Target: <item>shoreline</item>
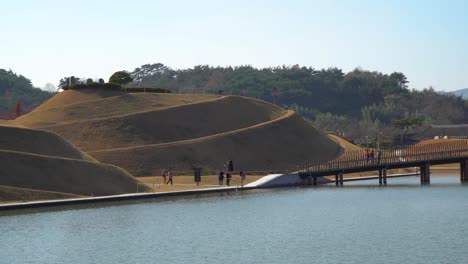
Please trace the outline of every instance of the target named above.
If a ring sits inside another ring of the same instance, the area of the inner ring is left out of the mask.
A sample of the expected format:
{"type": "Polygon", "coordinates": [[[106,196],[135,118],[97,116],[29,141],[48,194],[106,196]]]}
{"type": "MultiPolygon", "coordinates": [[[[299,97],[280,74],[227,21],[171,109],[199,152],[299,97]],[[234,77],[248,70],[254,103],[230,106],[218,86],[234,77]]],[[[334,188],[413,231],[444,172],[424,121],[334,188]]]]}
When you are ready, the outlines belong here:
{"type": "MultiPolygon", "coordinates": [[[[198,189],[183,190],[162,192],[133,193],[116,195],[93,197],[67,199],[49,200],[9,203],[0,204],[0,211],[5,211],[27,209],[52,207],[68,205],[88,204],[97,203],[103,203],[121,201],[140,200],[152,198],[159,198],[175,196],[185,196],[212,193],[228,193],[234,191],[240,191],[260,189],[285,188],[290,187],[311,186],[313,185],[301,184],[284,184],[282,185],[260,186],[246,186],[242,187],[238,186],[228,187],[218,187],[198,189]]],[[[372,175],[374,176],[361,176],[342,179],[344,182],[361,181],[378,179],[378,176],[372,175]]],[[[420,174],[412,172],[413,173],[405,173],[388,175],[387,178],[393,178],[417,176],[420,174]]],[[[436,169],[440,172],[447,170],[457,170],[457,168],[442,168],[436,169]]],[[[319,186],[334,183],[334,180],[327,180],[329,181],[316,185],[319,186]]]]}
{"type": "Polygon", "coordinates": [[[134,193],[117,195],[93,197],[54,200],[34,201],[28,202],[12,203],[0,204],[0,211],[46,207],[52,207],[66,205],[68,205],[98,203],[121,201],[136,200],[152,198],[176,196],[192,195],[208,193],[225,192],[244,190],[260,189],[262,187],[224,187],[222,188],[216,188],[196,189],[179,191],[163,192],[139,193],[134,193]]]}

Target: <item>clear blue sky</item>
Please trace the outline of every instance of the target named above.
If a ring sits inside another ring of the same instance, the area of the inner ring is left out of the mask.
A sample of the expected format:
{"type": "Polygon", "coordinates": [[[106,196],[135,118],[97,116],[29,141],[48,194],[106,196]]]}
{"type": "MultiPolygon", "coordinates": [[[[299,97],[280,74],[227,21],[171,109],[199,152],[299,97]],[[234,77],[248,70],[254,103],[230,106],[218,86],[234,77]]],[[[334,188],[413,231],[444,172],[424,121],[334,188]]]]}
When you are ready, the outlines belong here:
{"type": "Polygon", "coordinates": [[[107,0],[81,1],[37,0],[0,0],[0,68],[10,69],[31,79],[35,86],[41,87],[48,82],[56,84],[61,77],[73,75],[80,77],[107,78],[117,70],[131,70],[143,64],[160,62],[173,68],[180,69],[200,64],[231,66],[248,64],[257,67],[299,64],[316,68],[340,67],[347,72],[357,67],[389,73],[400,70],[409,78],[411,88],[421,89],[432,85],[438,90],[448,91],[468,87],[468,1],[325,1],[321,0],[313,1],[259,1],[253,0],[219,1],[135,0],[131,1],[107,0]]]}

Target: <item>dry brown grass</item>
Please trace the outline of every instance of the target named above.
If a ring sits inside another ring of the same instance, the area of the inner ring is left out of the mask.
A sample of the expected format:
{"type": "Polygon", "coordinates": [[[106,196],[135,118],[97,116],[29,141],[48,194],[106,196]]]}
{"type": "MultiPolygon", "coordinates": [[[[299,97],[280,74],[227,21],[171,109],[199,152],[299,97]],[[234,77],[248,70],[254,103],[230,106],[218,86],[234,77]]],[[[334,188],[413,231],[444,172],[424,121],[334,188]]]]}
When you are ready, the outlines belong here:
{"type": "MultiPolygon", "coordinates": [[[[295,114],[263,101],[235,96],[161,94],[130,94],[124,97],[120,92],[84,90],[80,91],[64,91],[30,113],[17,119],[14,124],[37,127],[56,132],[98,160],[124,168],[136,176],[144,176],[158,174],[162,168],[174,168],[178,174],[192,173],[192,167],[202,167],[205,172],[216,172],[222,169],[227,159],[234,159],[235,170],[260,171],[295,171],[298,164],[311,157],[319,157],[324,161],[336,157],[342,150],[337,142],[328,137],[302,118],[295,114]]],[[[96,163],[9,152],[5,159],[9,158],[14,166],[7,173],[22,175],[22,182],[15,182],[15,177],[7,177],[9,185],[21,187],[56,191],[86,195],[101,195],[136,190],[137,181],[123,171],[96,163]],[[52,168],[57,168],[55,173],[52,168]]],[[[175,186],[159,186],[159,191],[190,189],[195,185],[191,183],[192,177],[175,176],[175,186]]],[[[203,180],[202,187],[210,187],[217,184],[217,177],[203,180]]],[[[235,176],[232,185],[237,184],[235,176]]]]}
{"type": "Polygon", "coordinates": [[[59,192],[90,196],[109,195],[135,192],[138,181],[134,177],[124,170],[114,166],[93,162],[81,160],[44,156],[19,152],[0,150],[0,185],[32,189],[59,192]]]}
{"type": "Polygon", "coordinates": [[[0,192],[0,201],[17,201],[55,199],[77,197],[81,195],[103,195],[135,192],[138,181],[127,172],[114,166],[101,164],[56,134],[46,131],[7,126],[0,126],[0,185],[4,185],[0,192]]]}
{"type": "MultiPolygon", "coordinates": [[[[55,132],[71,141],[75,145],[85,151],[91,151],[172,142],[202,137],[230,131],[255,125],[283,115],[285,111],[280,108],[261,101],[232,96],[219,98],[207,101],[155,110],[132,113],[121,116],[89,120],[60,125],[48,126],[43,128],[55,132]]],[[[178,103],[180,99],[174,101],[178,103]]]]}
{"type": "Polygon", "coordinates": [[[235,170],[260,171],[279,171],[284,170],[295,171],[298,165],[311,156],[317,156],[324,160],[328,160],[339,154],[340,148],[337,144],[313,126],[291,111],[286,115],[274,120],[247,128],[196,139],[178,142],[105,151],[89,152],[91,156],[102,162],[113,164],[118,164],[136,176],[155,175],[163,168],[172,167],[181,172],[188,172],[194,167],[201,167],[208,171],[219,171],[228,159],[234,159],[235,170]]]}
{"type": "Polygon", "coordinates": [[[81,151],[70,143],[59,136],[53,133],[46,131],[6,126],[0,126],[0,150],[9,150],[42,155],[86,160],[91,161],[96,161],[88,155],[81,151]]]}
{"type": "Polygon", "coordinates": [[[45,191],[36,190],[32,189],[20,188],[8,186],[0,186],[0,203],[11,203],[33,201],[52,200],[63,199],[78,198],[82,198],[86,196],[83,196],[65,193],[45,191]]]}
{"type": "Polygon", "coordinates": [[[83,90],[70,90],[64,91],[51,98],[47,101],[36,108],[34,111],[40,111],[46,109],[56,108],[73,104],[93,101],[98,100],[104,98],[122,95],[122,92],[118,91],[105,90],[101,89],[85,89],[83,90]]]}
{"type": "Polygon", "coordinates": [[[361,150],[363,149],[356,145],[355,145],[344,139],[338,136],[332,134],[328,134],[329,137],[342,147],[345,152],[348,151],[352,151],[361,150]]]}
{"type": "Polygon", "coordinates": [[[65,91],[54,97],[54,103],[46,104],[26,115],[22,116],[14,121],[18,124],[26,124],[30,127],[40,127],[65,123],[69,123],[86,120],[109,117],[114,117],[124,115],[131,113],[162,109],[177,106],[212,100],[221,97],[214,95],[181,95],[150,93],[139,93],[106,97],[89,101],[80,101],[83,97],[82,92],[87,99],[91,99],[89,92],[81,91],[65,91]],[[70,102],[67,104],[62,103],[62,101],[70,102]],[[78,100],[73,100],[76,96],[78,100]]]}
{"type": "MultiPolygon", "coordinates": [[[[161,192],[178,191],[185,190],[204,189],[208,188],[219,187],[218,182],[218,177],[215,175],[210,175],[202,176],[202,180],[198,186],[194,181],[194,176],[179,176],[175,175],[173,179],[173,185],[164,184],[161,176],[141,177],[138,178],[141,182],[146,183],[149,188],[155,192],[161,192]]],[[[261,175],[247,175],[243,185],[245,185],[252,182],[257,180],[264,176],[261,175]]],[[[241,181],[239,175],[234,175],[231,181],[231,187],[241,186],[241,181]]],[[[226,187],[226,182],[224,179],[224,187],[226,187]]]]}
{"type": "Polygon", "coordinates": [[[341,150],[337,143],[329,138],[303,119],[276,106],[259,100],[235,96],[220,97],[211,95],[137,94],[102,98],[100,94],[92,98],[89,92],[84,95],[74,91],[66,91],[40,109],[24,117],[20,121],[29,122],[40,117],[42,123],[61,123],[56,125],[42,127],[48,130],[54,131],[102,162],[120,166],[137,176],[151,175],[158,172],[164,167],[172,167],[182,172],[190,172],[193,167],[200,167],[212,172],[222,169],[227,159],[234,159],[236,169],[255,171],[294,171],[300,163],[315,156],[327,160],[337,156],[341,150]],[[78,96],[78,100],[70,100],[71,96],[78,96]],[[71,104],[66,107],[64,102],[71,104]]]}

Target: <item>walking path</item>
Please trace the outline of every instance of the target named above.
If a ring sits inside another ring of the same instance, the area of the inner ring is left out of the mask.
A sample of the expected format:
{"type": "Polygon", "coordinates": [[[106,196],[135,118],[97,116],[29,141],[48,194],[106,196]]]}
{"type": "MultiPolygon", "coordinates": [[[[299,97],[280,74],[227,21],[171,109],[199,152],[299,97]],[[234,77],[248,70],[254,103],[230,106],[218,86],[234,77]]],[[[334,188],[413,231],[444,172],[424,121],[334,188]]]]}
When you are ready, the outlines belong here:
{"type": "MultiPolygon", "coordinates": [[[[297,185],[303,182],[297,174],[270,174],[246,185],[243,188],[239,186],[218,186],[212,185],[212,188],[195,189],[178,191],[162,192],[136,193],[117,195],[70,199],[54,200],[25,202],[4,204],[0,204],[0,211],[5,210],[45,207],[80,204],[106,202],[152,198],[198,194],[207,193],[239,191],[273,187],[297,185]]],[[[378,179],[378,176],[365,176],[361,177],[346,178],[342,181],[353,181],[378,179]]],[[[386,177],[391,178],[411,176],[416,176],[420,174],[416,173],[407,173],[405,174],[397,174],[389,175],[386,177]]],[[[324,184],[334,182],[334,181],[323,178],[319,183],[324,184]]]]}

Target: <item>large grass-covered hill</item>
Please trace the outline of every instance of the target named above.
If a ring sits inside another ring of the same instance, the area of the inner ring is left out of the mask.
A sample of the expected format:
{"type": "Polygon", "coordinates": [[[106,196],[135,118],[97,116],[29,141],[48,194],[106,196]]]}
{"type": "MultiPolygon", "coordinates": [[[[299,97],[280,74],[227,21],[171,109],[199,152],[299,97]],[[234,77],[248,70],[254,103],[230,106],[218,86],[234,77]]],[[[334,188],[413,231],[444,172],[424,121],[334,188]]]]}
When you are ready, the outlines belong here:
{"type": "Polygon", "coordinates": [[[208,172],[220,171],[228,159],[233,159],[236,170],[257,171],[276,171],[295,170],[297,165],[312,157],[327,160],[337,156],[342,150],[341,146],[294,112],[260,100],[238,96],[151,93],[129,93],[125,94],[120,91],[85,90],[68,90],[60,93],[43,104],[30,113],[15,120],[15,125],[44,130],[58,134],[96,160],[121,167],[135,176],[157,175],[162,168],[172,168],[178,173],[187,173],[197,166],[208,172]]]}

